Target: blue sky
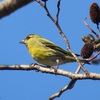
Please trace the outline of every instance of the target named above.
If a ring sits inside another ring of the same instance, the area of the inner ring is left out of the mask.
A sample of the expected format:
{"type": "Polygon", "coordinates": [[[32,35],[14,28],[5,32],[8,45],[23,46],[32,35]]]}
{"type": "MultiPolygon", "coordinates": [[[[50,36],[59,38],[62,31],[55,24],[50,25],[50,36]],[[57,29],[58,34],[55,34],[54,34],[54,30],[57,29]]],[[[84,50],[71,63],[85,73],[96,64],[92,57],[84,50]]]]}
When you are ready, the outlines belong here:
{"type": "MultiPolygon", "coordinates": [[[[65,49],[66,49],[66,46],[64,41],[62,37],[60,36],[58,31],[54,24],[46,15],[46,14],[44,10],[40,5],[35,2],[33,2],[25,6],[6,17],[0,19],[0,64],[28,64],[36,62],[32,58],[29,54],[28,51],[24,45],[19,44],[20,41],[26,36],[31,33],[35,33],[53,42],[59,46],[65,49]]],[[[3,100],[48,100],[48,97],[53,94],[60,90],[63,87],[69,83],[70,79],[67,77],[51,75],[39,72],[33,71],[0,71],[0,99],[3,100]]],[[[66,35],[70,43],[72,50],[76,53],[80,53],[81,48],[84,44],[82,40],[81,39],[82,36],[86,36],[87,34],[91,33],[89,29],[84,25],[83,20],[86,16],[87,17],[87,21],[90,26],[97,32],[96,25],[91,22],[89,16],[89,7],[92,2],[97,2],[100,6],[100,4],[99,0],[84,0],[80,1],[66,0],[62,0],[61,3],[61,9],[59,18],[59,22],[63,31],[66,35]]],[[[64,92],[60,98],[54,99],[57,100],[64,100],[66,99],[71,100],[75,99],[80,100],[98,100],[98,98],[100,98],[99,90],[100,92],[100,81],[88,80],[84,80],[80,81],[77,81],[74,88],[71,90],[64,92]]],[[[48,0],[47,4],[50,11],[54,18],[57,9],[56,8],[56,1],[58,0],[48,0]]],[[[61,65],[60,68],[65,70],[74,72],[77,68],[77,63],[72,63],[74,64],[69,64],[61,65]]],[[[85,67],[88,71],[100,73],[100,65],[96,66],[92,65],[85,65],[85,67]]]]}

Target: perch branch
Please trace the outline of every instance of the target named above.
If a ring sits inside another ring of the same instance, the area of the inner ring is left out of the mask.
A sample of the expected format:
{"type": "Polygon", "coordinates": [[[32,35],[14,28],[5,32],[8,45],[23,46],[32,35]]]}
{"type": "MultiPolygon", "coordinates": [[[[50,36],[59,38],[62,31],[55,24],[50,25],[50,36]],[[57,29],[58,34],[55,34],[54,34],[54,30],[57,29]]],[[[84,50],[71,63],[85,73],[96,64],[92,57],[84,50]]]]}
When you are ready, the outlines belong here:
{"type": "MultiPolygon", "coordinates": [[[[34,70],[39,71],[43,73],[45,73],[54,74],[55,76],[55,72],[53,68],[46,68],[46,67],[35,64],[31,65],[0,65],[0,70],[21,70],[25,71],[34,70]]],[[[90,75],[82,74],[75,74],[71,72],[66,71],[59,69],[58,69],[56,73],[56,75],[60,75],[71,78],[72,79],[76,79],[80,80],[85,79],[100,80],[100,74],[92,73],[88,74],[90,75]]]]}

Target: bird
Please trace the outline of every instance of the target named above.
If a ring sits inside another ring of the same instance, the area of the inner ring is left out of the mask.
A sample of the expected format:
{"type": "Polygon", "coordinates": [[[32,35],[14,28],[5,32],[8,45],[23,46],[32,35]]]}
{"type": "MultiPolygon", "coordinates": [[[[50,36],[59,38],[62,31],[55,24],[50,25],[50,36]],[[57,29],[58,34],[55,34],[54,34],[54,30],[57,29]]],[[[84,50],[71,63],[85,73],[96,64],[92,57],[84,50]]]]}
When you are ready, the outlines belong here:
{"type": "MultiPolygon", "coordinates": [[[[60,47],[56,45],[52,42],[36,34],[29,34],[29,35],[25,37],[21,42],[20,40],[20,43],[25,44],[29,52],[32,57],[33,58],[39,63],[45,65],[49,67],[54,66],[58,66],[63,64],[72,62],[76,62],[76,60],[71,53],[66,50],[65,50],[60,47]]],[[[83,59],[84,58],[79,58],[80,62],[87,63],[87,60],[83,59]]],[[[78,55],[77,53],[76,55],[78,55]]]]}

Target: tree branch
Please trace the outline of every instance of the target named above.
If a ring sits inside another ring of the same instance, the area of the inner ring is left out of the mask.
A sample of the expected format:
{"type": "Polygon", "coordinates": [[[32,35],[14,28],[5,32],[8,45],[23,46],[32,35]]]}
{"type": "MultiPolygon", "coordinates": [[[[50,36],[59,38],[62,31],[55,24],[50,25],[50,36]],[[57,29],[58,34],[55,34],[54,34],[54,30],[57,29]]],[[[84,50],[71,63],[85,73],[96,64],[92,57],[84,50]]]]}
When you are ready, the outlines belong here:
{"type": "MultiPolygon", "coordinates": [[[[45,10],[47,14],[48,17],[51,19],[53,23],[55,23],[56,27],[58,28],[59,32],[64,39],[64,40],[65,41],[68,48],[70,48],[69,42],[66,36],[63,32],[60,26],[59,23],[56,23],[56,20],[51,15],[47,7],[46,3],[44,4],[40,0],[36,0],[36,2],[38,2],[45,10]]],[[[59,1],[59,0],[58,0],[59,1]]],[[[59,6],[60,6],[60,5],[59,6]]],[[[59,9],[58,9],[59,10],[59,9]]],[[[59,12],[59,11],[58,11],[59,12]]],[[[59,15],[59,14],[58,14],[59,15]]],[[[58,17],[58,16],[57,17],[58,17]]]]}
{"type": "MultiPolygon", "coordinates": [[[[89,73],[89,75],[83,74],[75,74],[64,70],[58,69],[56,73],[56,75],[60,75],[71,78],[71,80],[68,85],[64,87],[56,93],[51,96],[50,96],[49,100],[53,100],[53,99],[61,96],[63,92],[67,91],[68,90],[73,88],[77,80],[89,79],[94,80],[100,80],[100,74],[93,73],[89,73]]],[[[36,64],[33,64],[29,65],[0,65],[0,70],[24,70],[22,71],[36,70],[37,72],[41,71],[39,72],[53,74],[55,75],[55,72],[53,68],[46,68],[45,66],[41,66],[36,64]]]]}
{"type": "MultiPolygon", "coordinates": [[[[42,66],[35,64],[31,64],[33,65],[0,65],[0,70],[21,70],[25,71],[32,70],[41,71],[39,72],[45,73],[54,74],[55,76],[55,72],[53,68],[46,68],[46,66],[42,66]]],[[[71,72],[66,71],[59,69],[58,69],[56,73],[56,75],[60,75],[71,78],[72,79],[76,79],[80,80],[85,79],[100,80],[100,74],[92,73],[88,74],[90,75],[82,74],[75,74],[71,72]]]]}
{"type": "Polygon", "coordinates": [[[0,2],[0,18],[2,18],[10,14],[16,10],[20,8],[25,5],[28,5],[26,4],[33,2],[31,1],[36,1],[34,0],[2,0],[4,1],[0,2]]]}
{"type": "Polygon", "coordinates": [[[89,28],[91,32],[95,34],[97,38],[100,38],[100,36],[93,30],[92,29],[86,22],[86,18],[87,19],[86,17],[83,21],[85,25],[89,28]]]}
{"type": "Polygon", "coordinates": [[[58,11],[57,9],[56,19],[56,23],[58,23],[59,19],[60,7],[61,0],[58,0],[57,7],[58,11]]]}

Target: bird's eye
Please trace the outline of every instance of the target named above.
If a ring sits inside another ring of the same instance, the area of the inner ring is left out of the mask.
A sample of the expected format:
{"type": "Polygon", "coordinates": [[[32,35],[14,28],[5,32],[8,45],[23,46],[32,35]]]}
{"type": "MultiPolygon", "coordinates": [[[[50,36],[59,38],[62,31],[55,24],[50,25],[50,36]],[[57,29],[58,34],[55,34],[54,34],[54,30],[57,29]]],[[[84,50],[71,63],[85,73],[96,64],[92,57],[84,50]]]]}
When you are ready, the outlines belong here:
{"type": "Polygon", "coordinates": [[[26,38],[26,39],[30,39],[32,37],[29,36],[27,37],[26,38]]]}

